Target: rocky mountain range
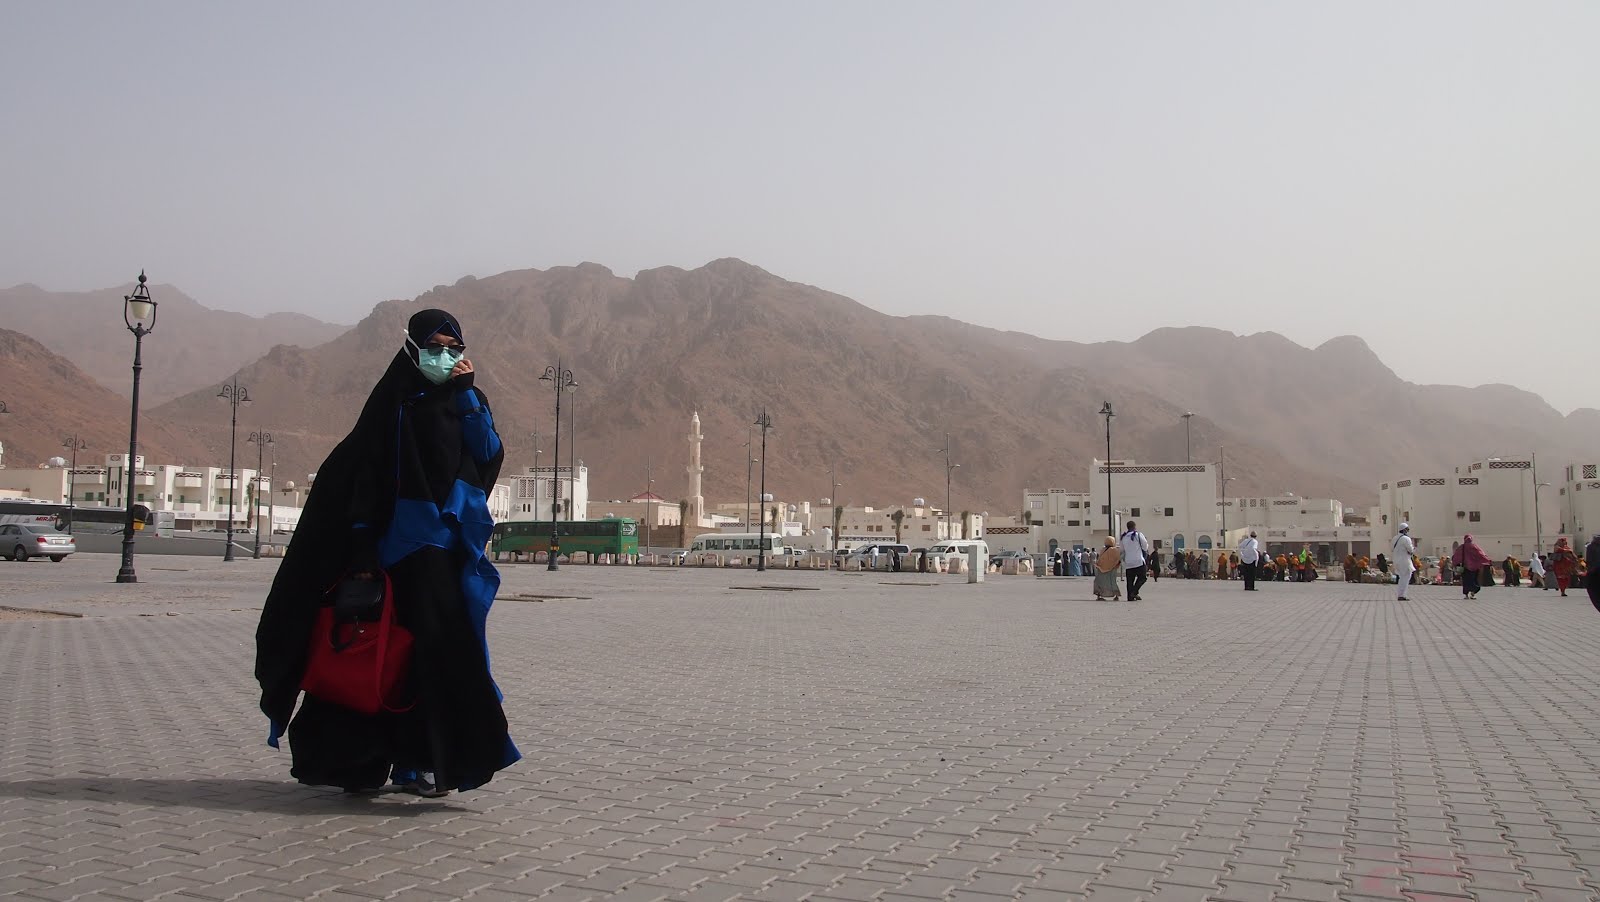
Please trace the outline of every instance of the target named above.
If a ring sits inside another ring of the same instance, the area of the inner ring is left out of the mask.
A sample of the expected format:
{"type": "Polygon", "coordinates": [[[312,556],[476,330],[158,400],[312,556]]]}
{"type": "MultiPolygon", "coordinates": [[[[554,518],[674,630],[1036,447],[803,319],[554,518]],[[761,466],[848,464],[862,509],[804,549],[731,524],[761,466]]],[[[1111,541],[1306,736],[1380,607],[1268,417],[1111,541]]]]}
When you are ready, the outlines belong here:
{"type": "MultiPolygon", "coordinates": [[[[1114,403],[1112,454],[1152,463],[1185,459],[1184,411],[1192,411],[1192,459],[1216,461],[1225,448],[1231,494],[1299,493],[1370,504],[1378,481],[1395,473],[1446,468],[1475,455],[1539,451],[1558,459],[1600,445],[1600,412],[1585,409],[1565,418],[1533,395],[1505,386],[1466,388],[1415,385],[1398,379],[1358,338],[1341,338],[1309,350],[1270,332],[1244,337],[1213,329],[1160,329],[1132,343],[1078,344],[982,328],[942,318],[886,316],[846,298],[728,258],[691,270],[663,266],[625,279],[596,264],[510,272],[435,288],[411,300],[382,302],[359,325],[315,347],[276,346],[238,372],[257,403],[241,413],[240,431],[273,431],[281,478],[302,478],[341,437],[390,357],[410,313],[433,305],[456,313],[508,449],[507,472],[534,462],[532,432],[538,430],[541,465],[550,464],[552,393],[538,377],[559,359],[581,384],[562,412],[576,408],[576,455],[589,467],[592,498],[626,497],[645,489],[648,458],[658,494],[677,499],[686,492],[687,422],[695,409],[702,417],[708,501],[743,498],[749,425],[763,406],[775,420],[766,455],[768,491],[788,500],[833,497],[851,504],[902,505],[919,496],[942,505],[946,472],[940,448],[951,435],[954,509],[1015,512],[1025,488],[1087,489],[1089,458],[1106,454],[1101,402],[1114,403]]],[[[156,422],[173,424],[214,460],[227,459],[227,409],[214,388],[224,373],[149,411],[156,422]]],[[[125,429],[125,403],[97,415],[125,429]]],[[[565,421],[560,452],[564,464],[574,445],[565,421]]],[[[71,427],[59,417],[49,431],[71,427]]]]}
{"type": "MultiPolygon", "coordinates": [[[[152,405],[170,400],[203,384],[219,383],[245,364],[256,359],[280,343],[311,347],[344,332],[349,326],[332,325],[299,313],[276,313],[260,317],[206,307],[171,285],[150,285],[158,304],[157,325],[159,350],[146,356],[140,395],[152,405]]],[[[50,350],[69,359],[102,386],[125,396],[130,392],[133,340],[123,321],[123,297],[134,289],[134,284],[86,292],[57,292],[26,284],[0,290],[0,325],[30,336],[50,350]]]]}

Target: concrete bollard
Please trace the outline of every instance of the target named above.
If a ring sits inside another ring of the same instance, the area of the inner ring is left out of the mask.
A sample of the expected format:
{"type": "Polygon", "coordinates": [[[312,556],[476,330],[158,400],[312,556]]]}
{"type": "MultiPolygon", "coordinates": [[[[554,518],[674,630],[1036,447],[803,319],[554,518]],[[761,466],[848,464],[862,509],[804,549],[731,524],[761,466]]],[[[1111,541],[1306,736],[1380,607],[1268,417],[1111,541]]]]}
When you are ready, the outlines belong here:
{"type": "Polygon", "coordinates": [[[945,558],[946,572],[953,575],[967,574],[969,569],[968,559],[953,556],[945,558]]]}
{"type": "Polygon", "coordinates": [[[968,550],[967,562],[968,584],[980,583],[984,581],[987,568],[981,558],[977,545],[971,545],[968,550]]]}
{"type": "Polygon", "coordinates": [[[548,552],[540,550],[534,554],[534,563],[548,563],[549,557],[548,552]]]}

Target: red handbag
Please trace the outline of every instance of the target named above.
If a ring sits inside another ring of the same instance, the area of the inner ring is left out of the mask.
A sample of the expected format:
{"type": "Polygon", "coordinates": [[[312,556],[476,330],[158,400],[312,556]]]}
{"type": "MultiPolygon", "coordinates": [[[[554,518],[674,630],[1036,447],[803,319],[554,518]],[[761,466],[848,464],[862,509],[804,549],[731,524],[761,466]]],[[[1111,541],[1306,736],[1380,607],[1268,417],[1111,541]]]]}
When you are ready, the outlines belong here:
{"type": "Polygon", "coordinates": [[[394,622],[393,586],[387,573],[382,573],[380,594],[374,581],[345,581],[333,589],[320,607],[311,634],[309,654],[300,689],[317,698],[368,715],[409,710],[412,705],[394,705],[393,698],[408,673],[414,639],[410,631],[394,622]],[[364,616],[346,603],[347,587],[356,593],[367,592],[374,596],[364,616]]]}

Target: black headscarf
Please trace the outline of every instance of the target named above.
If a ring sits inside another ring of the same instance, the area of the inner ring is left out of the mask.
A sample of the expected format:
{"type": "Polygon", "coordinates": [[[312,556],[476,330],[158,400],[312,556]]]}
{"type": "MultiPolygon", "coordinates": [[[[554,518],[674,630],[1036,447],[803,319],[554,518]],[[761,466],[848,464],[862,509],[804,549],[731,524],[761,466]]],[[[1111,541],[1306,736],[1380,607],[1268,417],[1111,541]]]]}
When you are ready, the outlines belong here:
{"type": "Polygon", "coordinates": [[[411,340],[398,352],[368,398],[352,430],[321,465],[267,599],[257,634],[256,676],[262,687],[261,709],[279,726],[287,723],[298,694],[310,632],[323,594],[347,572],[376,568],[378,540],[387,528],[399,497],[443,502],[458,478],[491,492],[503,460],[503,453],[482,464],[464,450],[456,397],[462,391],[475,392],[480,405],[488,407],[487,398],[465,376],[434,386],[417,367],[417,348],[442,331],[466,344],[459,322],[445,310],[427,309],[412,316],[405,332],[411,340]]]}

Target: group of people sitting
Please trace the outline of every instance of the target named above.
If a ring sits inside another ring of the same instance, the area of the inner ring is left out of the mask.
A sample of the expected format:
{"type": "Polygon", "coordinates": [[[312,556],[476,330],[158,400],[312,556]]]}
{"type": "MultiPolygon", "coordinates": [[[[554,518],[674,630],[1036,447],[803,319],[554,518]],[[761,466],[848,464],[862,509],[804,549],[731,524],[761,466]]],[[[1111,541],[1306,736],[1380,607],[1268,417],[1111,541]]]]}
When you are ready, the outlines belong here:
{"type": "MultiPolygon", "coordinates": [[[[1175,552],[1173,561],[1164,574],[1179,578],[1194,579],[1241,580],[1241,560],[1238,552],[1218,552],[1214,567],[1209,551],[1180,550],[1175,552]]],[[[1318,562],[1308,545],[1297,553],[1280,553],[1275,556],[1261,555],[1255,578],[1261,581],[1279,581],[1310,582],[1319,578],[1318,562]]]]}

